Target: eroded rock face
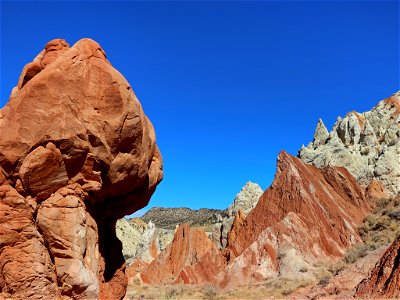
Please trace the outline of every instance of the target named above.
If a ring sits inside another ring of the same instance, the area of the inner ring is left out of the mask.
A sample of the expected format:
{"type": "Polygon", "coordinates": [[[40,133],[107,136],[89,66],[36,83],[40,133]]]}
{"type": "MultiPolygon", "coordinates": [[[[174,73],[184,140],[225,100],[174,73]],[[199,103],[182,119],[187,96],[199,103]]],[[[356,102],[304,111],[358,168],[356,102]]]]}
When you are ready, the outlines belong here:
{"type": "Polygon", "coordinates": [[[234,220],[236,214],[240,211],[242,215],[246,215],[255,207],[258,202],[260,197],[263,193],[263,191],[259,185],[250,181],[245,184],[240,191],[236,196],[232,204],[228,208],[228,212],[227,216],[223,218],[222,222],[216,226],[212,236],[213,240],[215,240],[220,247],[221,248],[225,248],[227,244],[228,235],[231,230],[234,220]]]}
{"type": "Polygon", "coordinates": [[[160,251],[164,250],[173,239],[175,231],[156,227],[151,221],[147,224],[143,222],[140,218],[133,218],[130,220],[122,219],[118,220],[116,232],[118,237],[121,241],[123,246],[123,252],[126,263],[129,265],[137,260],[147,263],[150,263],[158,255],[160,251]]]}
{"type": "Polygon", "coordinates": [[[121,74],[112,67],[101,47],[94,40],[82,39],[71,47],[63,40],[57,39],[48,43],[43,51],[30,63],[26,65],[20,77],[18,86],[14,88],[8,103],[0,112],[0,269],[0,298],[39,299],[69,298],[78,299],[118,299],[124,296],[127,282],[121,244],[115,233],[115,222],[125,215],[133,213],[147,204],[158,183],[162,180],[162,162],[160,153],[156,145],[154,129],[144,114],[140,104],[128,83],[121,74]]]}
{"type": "Polygon", "coordinates": [[[343,255],[346,249],[361,241],[357,229],[366,213],[372,209],[372,203],[364,196],[364,190],[359,186],[354,178],[345,168],[333,167],[318,168],[304,163],[299,159],[281,151],[278,158],[276,175],[274,181],[261,197],[257,205],[243,221],[240,217],[234,229],[234,234],[230,233],[226,252],[229,262],[223,285],[235,284],[282,276],[290,279],[297,278],[310,279],[308,274],[300,270],[311,270],[314,263],[343,255]]]}
{"type": "Polygon", "coordinates": [[[312,270],[315,263],[341,257],[349,247],[361,241],[357,228],[366,214],[372,209],[372,199],[366,198],[364,190],[347,170],[341,167],[327,167],[319,169],[312,165],[307,165],[299,159],[282,151],[278,158],[276,175],[273,183],[263,194],[256,205],[247,216],[239,209],[236,214],[227,238],[228,243],[226,248],[222,250],[210,244],[208,240],[199,236],[197,240],[203,240],[200,246],[194,242],[190,243],[189,228],[179,231],[170,245],[146,268],[142,271],[142,281],[149,283],[163,283],[172,278],[172,282],[195,283],[202,283],[206,282],[223,287],[231,287],[278,277],[285,277],[289,279],[314,279],[312,273],[303,270],[312,270]]]}
{"type": "Polygon", "coordinates": [[[400,296],[400,237],[398,237],[387,250],[379,261],[371,271],[368,277],[361,282],[357,287],[355,296],[363,298],[389,298],[398,299],[400,296]]]}
{"type": "Polygon", "coordinates": [[[198,284],[208,282],[213,282],[216,275],[213,271],[219,269],[224,265],[225,261],[221,253],[213,242],[208,237],[206,233],[200,229],[196,229],[190,228],[189,224],[186,223],[179,226],[177,229],[172,242],[168,245],[166,249],[141,272],[140,276],[143,282],[149,284],[172,283],[193,283],[198,284]]]}
{"type": "Polygon", "coordinates": [[[373,179],[381,181],[385,188],[385,192],[390,195],[394,196],[400,193],[400,92],[396,92],[393,96],[379,102],[378,105],[371,110],[363,113],[351,112],[346,115],[343,119],[339,117],[336,122],[330,134],[321,120],[319,120],[317,126],[314,136],[314,140],[306,147],[302,147],[299,152],[299,156],[304,162],[313,164],[318,167],[327,166],[329,165],[346,167],[352,174],[362,185],[367,186],[373,179]]]}

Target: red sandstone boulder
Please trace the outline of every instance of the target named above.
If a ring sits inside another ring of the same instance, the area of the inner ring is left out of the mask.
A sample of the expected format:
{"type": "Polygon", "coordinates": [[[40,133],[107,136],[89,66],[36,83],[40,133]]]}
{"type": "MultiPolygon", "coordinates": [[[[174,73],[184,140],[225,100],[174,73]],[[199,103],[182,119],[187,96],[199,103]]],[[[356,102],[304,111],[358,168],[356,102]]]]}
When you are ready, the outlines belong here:
{"type": "Polygon", "coordinates": [[[364,279],[357,287],[355,297],[368,298],[384,298],[386,299],[391,298],[400,299],[400,237],[398,237],[392,244],[369,274],[368,278],[364,279]]]}
{"type": "Polygon", "coordinates": [[[121,244],[114,233],[116,220],[145,206],[162,178],[162,159],[156,144],[154,130],[129,84],[119,72],[112,67],[101,47],[94,40],[82,39],[71,47],[61,38],[48,43],[43,51],[30,63],[26,65],[20,76],[18,87],[14,88],[8,103],[0,112],[0,271],[0,298],[37,299],[73,298],[78,299],[118,299],[124,296],[127,283],[124,260],[121,251],[121,244]]]}

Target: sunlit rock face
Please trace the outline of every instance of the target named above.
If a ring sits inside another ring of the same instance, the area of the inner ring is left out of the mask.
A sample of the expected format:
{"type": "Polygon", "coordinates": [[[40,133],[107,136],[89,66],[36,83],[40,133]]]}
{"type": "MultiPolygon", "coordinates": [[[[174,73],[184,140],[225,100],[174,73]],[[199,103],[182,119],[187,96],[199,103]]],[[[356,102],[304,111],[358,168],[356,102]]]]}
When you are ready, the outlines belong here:
{"type": "Polygon", "coordinates": [[[306,272],[302,270],[312,270],[315,263],[341,257],[348,248],[361,241],[356,228],[373,206],[373,199],[367,197],[364,190],[344,167],[330,167],[318,168],[307,164],[285,152],[281,152],[277,161],[277,169],[274,181],[262,195],[256,205],[247,215],[240,209],[236,213],[230,230],[227,237],[227,247],[221,251],[204,233],[193,232],[186,226],[179,229],[170,245],[141,272],[140,277],[145,283],[184,283],[189,284],[210,283],[223,287],[232,287],[278,277],[311,279],[312,272],[306,272]],[[193,235],[197,236],[194,242],[193,235]],[[201,241],[200,245],[195,241],[201,241]]]}
{"type": "Polygon", "coordinates": [[[343,119],[339,117],[336,122],[330,134],[321,120],[318,121],[313,141],[306,147],[302,147],[299,152],[299,156],[304,162],[313,164],[318,167],[330,165],[335,166],[344,166],[349,170],[362,185],[366,186],[374,179],[383,183],[386,193],[390,195],[394,196],[400,193],[400,91],[388,98],[381,101],[372,110],[363,113],[351,112],[346,115],[343,119]]]}
{"type": "Polygon", "coordinates": [[[226,247],[229,231],[231,230],[234,220],[236,214],[240,211],[245,215],[246,215],[255,207],[258,202],[260,197],[263,193],[263,191],[259,185],[255,183],[248,181],[242,188],[236,196],[232,204],[228,207],[226,216],[223,217],[221,222],[215,225],[211,236],[213,241],[218,245],[221,249],[226,247]]]}
{"type": "Polygon", "coordinates": [[[155,224],[150,221],[146,224],[139,218],[133,218],[129,220],[123,218],[117,221],[116,233],[118,238],[121,240],[123,248],[123,253],[126,263],[129,265],[138,260],[145,263],[150,263],[160,252],[166,248],[168,244],[172,241],[175,231],[170,229],[158,228],[155,224]]]}
{"type": "Polygon", "coordinates": [[[228,243],[225,253],[228,259],[226,274],[221,286],[226,286],[278,277],[309,279],[310,273],[301,270],[312,270],[315,263],[341,257],[349,247],[361,241],[357,228],[366,214],[371,210],[373,201],[365,196],[364,190],[347,170],[341,167],[329,167],[319,168],[306,164],[299,159],[282,151],[277,160],[277,169],[274,180],[270,187],[264,192],[255,208],[244,219],[238,214],[231,231],[228,236],[228,243]]]}
{"type": "Polygon", "coordinates": [[[79,299],[118,299],[124,297],[127,281],[124,271],[125,265],[121,250],[121,243],[115,235],[115,224],[118,219],[145,206],[162,178],[162,159],[156,144],[154,130],[129,84],[119,72],[112,67],[101,47],[94,40],[82,39],[71,47],[61,38],[48,43],[43,51],[30,63],[25,66],[7,104],[0,112],[0,263],[2,271],[0,275],[0,298],[37,299],[53,299],[59,297],[79,299]]]}

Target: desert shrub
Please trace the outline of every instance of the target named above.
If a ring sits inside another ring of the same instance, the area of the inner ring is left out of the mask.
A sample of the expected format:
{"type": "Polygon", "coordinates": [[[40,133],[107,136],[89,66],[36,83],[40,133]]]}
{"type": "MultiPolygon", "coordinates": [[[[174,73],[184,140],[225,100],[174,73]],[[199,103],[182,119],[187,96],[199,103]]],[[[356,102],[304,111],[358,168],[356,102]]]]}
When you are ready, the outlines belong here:
{"type": "Polygon", "coordinates": [[[309,284],[314,283],[310,280],[295,279],[279,278],[274,278],[276,279],[267,280],[269,281],[265,282],[263,286],[265,290],[263,294],[263,296],[282,298],[282,296],[287,296],[291,294],[299,288],[308,286],[309,284]]]}
{"type": "Polygon", "coordinates": [[[202,289],[203,298],[212,300],[217,299],[218,292],[219,292],[218,288],[212,285],[205,285],[202,289]]]}
{"type": "Polygon", "coordinates": [[[327,276],[325,276],[321,278],[319,282],[319,285],[323,286],[323,287],[329,284],[330,280],[331,279],[327,276]]]}
{"type": "Polygon", "coordinates": [[[388,214],[388,215],[390,219],[394,219],[395,220],[400,221],[400,211],[393,211],[388,214]]]}
{"type": "Polygon", "coordinates": [[[358,258],[356,254],[357,253],[350,251],[352,252],[347,252],[345,255],[344,259],[347,264],[351,264],[355,262],[356,262],[357,258],[358,258]]]}
{"type": "Polygon", "coordinates": [[[359,244],[355,246],[346,252],[345,257],[344,255],[344,260],[347,264],[351,264],[357,261],[358,259],[366,256],[369,249],[369,245],[362,243],[364,244],[359,244]]]}
{"type": "Polygon", "coordinates": [[[178,286],[168,286],[165,291],[165,296],[167,299],[171,299],[180,295],[184,292],[183,291],[182,287],[178,286]]]}
{"type": "Polygon", "coordinates": [[[390,198],[384,198],[377,201],[375,209],[373,211],[374,214],[378,214],[380,213],[387,207],[391,200],[390,198]]]}
{"type": "Polygon", "coordinates": [[[335,263],[332,263],[328,264],[327,270],[334,276],[338,275],[337,274],[344,269],[346,264],[342,260],[335,263]]]}
{"type": "Polygon", "coordinates": [[[400,197],[396,197],[393,199],[382,199],[378,201],[373,213],[364,218],[363,223],[359,228],[359,233],[364,243],[368,245],[369,250],[374,250],[382,246],[390,244],[400,233],[400,197]]]}
{"type": "Polygon", "coordinates": [[[292,293],[293,293],[295,289],[288,288],[286,289],[285,289],[280,293],[284,296],[288,296],[292,293]]]}
{"type": "Polygon", "coordinates": [[[306,267],[301,267],[299,270],[299,272],[305,273],[309,271],[308,270],[306,267]]]}

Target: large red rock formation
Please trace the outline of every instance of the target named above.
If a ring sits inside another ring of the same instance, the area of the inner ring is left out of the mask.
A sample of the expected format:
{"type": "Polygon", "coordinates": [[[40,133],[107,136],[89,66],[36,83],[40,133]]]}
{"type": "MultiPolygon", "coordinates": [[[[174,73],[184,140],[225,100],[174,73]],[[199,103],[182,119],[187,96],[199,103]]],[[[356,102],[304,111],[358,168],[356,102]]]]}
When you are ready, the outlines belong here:
{"type": "Polygon", "coordinates": [[[203,230],[190,228],[189,224],[186,223],[179,226],[174,236],[173,240],[164,251],[160,253],[158,257],[150,263],[150,265],[141,272],[141,277],[143,282],[153,284],[182,282],[180,283],[195,283],[212,282],[216,275],[213,270],[221,269],[225,262],[224,258],[215,244],[211,241],[203,230]]]}
{"type": "Polygon", "coordinates": [[[392,244],[369,274],[368,278],[364,279],[357,287],[355,296],[365,298],[393,298],[400,299],[400,237],[398,237],[392,244]]]}
{"type": "Polygon", "coordinates": [[[303,163],[300,159],[289,155],[285,152],[280,152],[277,163],[277,170],[274,181],[261,197],[256,207],[251,211],[246,219],[246,225],[237,234],[238,238],[228,246],[233,257],[238,256],[251,244],[257,239],[261,232],[281,221],[291,213],[296,215],[306,228],[317,229],[318,244],[326,255],[340,255],[344,249],[359,240],[356,228],[366,214],[372,207],[371,203],[365,198],[363,190],[357,183],[354,178],[344,167],[326,167],[319,169],[314,166],[303,163]],[[328,242],[328,236],[333,242],[328,242]]]}
{"type": "Polygon", "coordinates": [[[8,103],[0,112],[0,298],[37,299],[53,299],[61,297],[79,299],[119,299],[125,294],[127,280],[124,273],[125,266],[120,243],[115,234],[116,220],[145,206],[162,178],[162,163],[160,153],[156,145],[154,130],[129,84],[120,73],[113,68],[101,47],[94,40],[82,39],[71,47],[63,40],[57,39],[48,43],[43,51],[30,63],[26,65],[8,103]]]}
{"type": "Polygon", "coordinates": [[[229,261],[225,279],[222,285],[227,285],[280,276],[291,278],[299,278],[309,276],[304,270],[311,270],[315,262],[342,256],[347,248],[361,241],[357,229],[366,213],[373,207],[370,201],[365,197],[363,189],[358,185],[354,178],[345,168],[337,167],[326,167],[319,169],[314,166],[305,164],[301,160],[282,151],[278,158],[276,175],[272,185],[264,192],[256,206],[238,228],[230,240],[226,250],[229,261]]]}
{"type": "Polygon", "coordinates": [[[237,213],[231,230],[228,235],[228,247],[221,252],[213,247],[204,247],[206,242],[196,246],[195,242],[189,243],[190,238],[182,227],[167,250],[161,253],[142,273],[143,282],[158,283],[168,278],[186,283],[198,283],[209,282],[222,287],[240,285],[279,276],[300,279],[311,279],[311,271],[316,262],[342,256],[347,249],[361,240],[356,229],[365,215],[372,207],[371,201],[364,196],[364,191],[357,183],[354,178],[344,167],[325,167],[321,169],[306,164],[299,159],[281,151],[278,160],[277,171],[274,181],[261,197],[257,205],[246,218],[241,211],[237,213]],[[196,260],[190,259],[186,249],[190,249],[189,253],[195,253],[201,249],[201,253],[196,260]],[[182,255],[179,251],[186,251],[182,255]]]}

